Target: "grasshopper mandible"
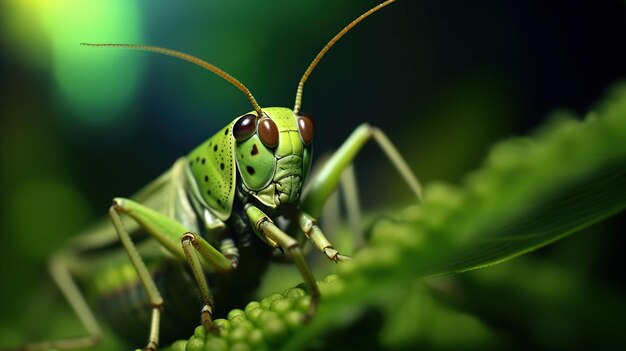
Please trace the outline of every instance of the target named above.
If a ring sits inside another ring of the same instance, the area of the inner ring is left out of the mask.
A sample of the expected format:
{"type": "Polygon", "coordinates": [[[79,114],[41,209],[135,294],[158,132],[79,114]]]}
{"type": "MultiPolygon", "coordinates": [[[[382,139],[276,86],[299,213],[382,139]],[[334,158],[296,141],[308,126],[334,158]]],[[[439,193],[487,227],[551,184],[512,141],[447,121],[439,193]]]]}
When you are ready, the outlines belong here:
{"type": "Polygon", "coordinates": [[[110,223],[77,238],[51,260],[51,274],[90,335],[84,337],[31,344],[23,348],[32,350],[81,348],[95,345],[102,337],[101,330],[83,292],[86,287],[101,312],[121,336],[131,339],[150,328],[146,350],[156,350],[163,337],[160,328],[163,320],[163,334],[167,334],[171,324],[194,326],[198,291],[201,303],[201,323],[207,331],[213,331],[214,297],[212,293],[240,295],[243,303],[254,280],[262,274],[273,251],[279,250],[295,263],[311,293],[311,304],[306,319],[313,318],[321,294],[300,247],[307,239],[330,260],[337,262],[350,258],[339,253],[321,231],[316,222],[324,204],[339,183],[341,175],[368,141],[375,140],[421,202],[421,191],[419,182],[395,147],[379,129],[366,124],[359,126],[313,178],[307,179],[312,160],[313,120],[300,112],[304,83],[323,56],[342,36],[366,17],[395,1],[388,0],[368,10],[345,27],[326,44],[307,68],[298,85],[294,108],[272,107],[262,109],[249,90],[238,80],[210,63],[184,53],[155,46],[120,44],[81,44],[87,46],[124,48],[160,53],[188,61],[211,71],[241,90],[252,104],[253,111],[237,118],[187,155],[178,159],[170,169],[131,198],[115,197],[109,211],[110,223]],[[302,193],[304,182],[309,181],[307,194],[302,193]],[[301,241],[288,233],[299,234],[301,241]]]}

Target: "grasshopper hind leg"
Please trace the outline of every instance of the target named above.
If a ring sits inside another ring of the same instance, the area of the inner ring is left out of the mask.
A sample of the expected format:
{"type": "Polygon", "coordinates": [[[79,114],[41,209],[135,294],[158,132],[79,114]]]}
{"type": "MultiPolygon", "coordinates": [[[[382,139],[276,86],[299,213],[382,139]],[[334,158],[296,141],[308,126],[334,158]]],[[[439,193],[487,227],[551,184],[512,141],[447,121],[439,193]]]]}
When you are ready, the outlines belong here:
{"type": "MultiPolygon", "coordinates": [[[[94,346],[98,344],[102,338],[102,332],[94,316],[83,295],[80,291],[66,266],[61,259],[54,257],[50,264],[50,269],[51,275],[56,283],[59,287],[75,312],[89,333],[89,336],[74,340],[76,348],[94,346]],[[81,342],[86,346],[79,346],[81,342]]],[[[66,340],[66,348],[72,348],[69,340],[66,340]]],[[[65,348],[61,345],[57,344],[56,348],[65,348]]]]}
{"type": "Polygon", "coordinates": [[[360,233],[360,215],[355,177],[351,167],[353,161],[367,142],[373,141],[380,147],[391,163],[414,194],[418,203],[422,202],[421,186],[417,178],[397,149],[384,133],[379,129],[366,124],[361,124],[310,180],[302,200],[302,204],[298,219],[300,227],[310,241],[323,253],[330,259],[336,262],[349,258],[338,253],[316,224],[315,218],[319,216],[325,203],[341,181],[351,224],[352,230],[360,233]]]}

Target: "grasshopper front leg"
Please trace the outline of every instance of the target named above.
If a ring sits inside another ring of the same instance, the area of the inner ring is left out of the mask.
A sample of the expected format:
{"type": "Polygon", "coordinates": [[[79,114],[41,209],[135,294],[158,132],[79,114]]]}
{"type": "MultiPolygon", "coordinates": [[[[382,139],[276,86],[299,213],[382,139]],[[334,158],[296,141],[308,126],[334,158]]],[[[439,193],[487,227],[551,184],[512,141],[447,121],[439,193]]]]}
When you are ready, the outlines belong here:
{"type": "Polygon", "coordinates": [[[298,215],[298,221],[301,229],[307,238],[323,253],[331,260],[335,262],[344,261],[350,259],[350,257],[339,253],[325,236],[317,224],[316,220],[311,216],[304,212],[300,212],[298,215]]]}
{"type": "Polygon", "coordinates": [[[245,210],[245,212],[255,233],[260,237],[265,239],[267,243],[276,248],[282,248],[288,251],[301,274],[305,282],[309,287],[311,295],[311,303],[307,314],[304,321],[308,321],[313,317],[320,298],[320,292],[315,279],[308,266],[297,241],[277,227],[269,217],[258,208],[253,205],[247,204],[245,210]]]}

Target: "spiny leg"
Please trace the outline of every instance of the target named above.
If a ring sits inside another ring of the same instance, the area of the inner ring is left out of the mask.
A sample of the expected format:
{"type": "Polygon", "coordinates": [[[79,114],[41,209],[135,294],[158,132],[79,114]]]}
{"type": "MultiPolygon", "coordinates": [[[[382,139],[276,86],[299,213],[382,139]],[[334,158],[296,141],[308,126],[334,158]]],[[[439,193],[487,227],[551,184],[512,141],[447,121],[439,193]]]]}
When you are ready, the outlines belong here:
{"type": "Polygon", "coordinates": [[[194,246],[198,245],[198,238],[194,233],[188,232],[181,237],[182,246],[189,265],[199,288],[203,306],[201,310],[201,321],[205,331],[211,331],[213,328],[212,317],[214,305],[214,300],[210,290],[196,250],[194,246]]]}
{"type": "MultiPolygon", "coordinates": [[[[329,232],[336,232],[340,222],[340,210],[339,191],[333,191],[330,195],[324,207],[322,216],[323,220],[322,227],[329,232]]],[[[315,178],[320,171],[324,168],[324,166],[332,156],[332,152],[327,152],[318,156],[310,171],[308,178],[315,178]]],[[[297,238],[299,245],[304,255],[308,256],[313,246],[308,237],[302,232],[303,235],[298,235],[297,238]]],[[[298,228],[297,218],[294,218],[293,222],[287,231],[294,234],[298,228]]],[[[302,194],[307,194],[311,184],[311,182],[306,181],[303,187],[302,194]]]]}
{"type": "MultiPolygon", "coordinates": [[[[181,245],[188,264],[191,270],[199,290],[203,306],[201,310],[201,323],[207,332],[212,329],[212,317],[214,305],[214,300],[212,295],[197,253],[194,247],[198,240],[195,234],[188,232],[181,236],[181,245]]],[[[165,211],[168,217],[184,218],[186,214],[188,219],[184,222],[194,221],[198,221],[191,205],[186,200],[187,195],[185,173],[189,163],[186,158],[180,158],[173,166],[171,170],[171,177],[172,181],[166,199],[165,211]]]]}
{"type": "Polygon", "coordinates": [[[353,165],[351,165],[341,174],[341,187],[350,228],[353,234],[355,241],[355,246],[359,247],[362,245],[363,235],[361,222],[362,223],[361,211],[360,211],[358,191],[354,169],[353,165]]]}
{"type": "MultiPolygon", "coordinates": [[[[311,243],[330,260],[337,262],[350,259],[350,257],[339,253],[334,247],[317,224],[317,219],[302,211],[297,214],[297,221],[300,228],[304,234],[304,238],[309,239],[305,242],[311,243]]],[[[350,163],[344,171],[340,173],[340,179],[342,194],[346,205],[348,217],[352,231],[355,237],[360,238],[361,234],[360,223],[360,210],[358,206],[358,195],[353,167],[350,163]]],[[[334,208],[335,212],[339,212],[339,193],[335,187],[329,194],[324,206],[320,210],[326,211],[331,204],[334,208]],[[327,203],[334,200],[334,203],[327,203]]],[[[314,180],[332,158],[330,155],[324,159],[324,163],[322,163],[313,175],[314,180]]],[[[333,221],[338,222],[339,220],[336,215],[333,221]]],[[[335,230],[339,226],[334,223],[335,230]]]]}
{"type": "Polygon", "coordinates": [[[340,254],[333,246],[325,236],[317,224],[315,219],[303,211],[298,214],[298,220],[300,227],[308,239],[323,253],[330,259],[335,262],[337,262],[349,259],[351,257],[340,254]]]}
{"type": "Polygon", "coordinates": [[[342,145],[324,165],[322,169],[310,180],[310,184],[307,188],[307,192],[303,195],[303,199],[301,209],[315,217],[319,216],[322,208],[327,199],[337,186],[341,178],[341,174],[353,161],[356,156],[367,142],[373,139],[381,148],[421,203],[422,194],[420,184],[408,165],[396,148],[381,130],[368,124],[362,124],[356,129],[342,145]]]}
{"type": "MultiPolygon", "coordinates": [[[[352,233],[355,246],[358,247],[362,245],[362,240],[361,213],[359,206],[359,199],[354,168],[351,164],[344,171],[341,175],[341,196],[345,204],[349,225],[352,233]]],[[[340,221],[340,192],[335,189],[329,196],[321,210],[321,217],[323,221],[320,226],[321,232],[334,233],[338,231],[340,221]]],[[[329,153],[321,156],[311,173],[311,178],[315,179],[317,174],[331,157],[333,153],[329,153]]],[[[310,242],[308,235],[299,236],[299,244],[302,249],[304,254],[307,256],[311,248],[310,242]]],[[[306,195],[309,182],[304,192],[306,195]]]]}
{"type": "MultiPolygon", "coordinates": [[[[373,139],[381,148],[421,203],[421,186],[406,162],[392,143],[380,129],[362,123],[350,136],[327,162],[323,166],[321,170],[311,179],[303,198],[299,220],[301,228],[305,233],[310,232],[309,237],[319,250],[323,252],[335,262],[340,255],[334,256],[334,249],[321,231],[316,227],[314,218],[319,216],[326,201],[338,185],[344,172],[351,164],[366,142],[373,139]]],[[[353,199],[347,199],[348,206],[355,206],[353,199]]],[[[349,212],[355,210],[349,208],[349,212]]]]}
{"type": "MultiPolygon", "coordinates": [[[[339,191],[334,191],[329,197],[324,207],[320,216],[321,222],[318,224],[322,232],[331,233],[338,233],[341,226],[341,212],[340,195],[339,191]]],[[[314,246],[307,235],[304,234],[304,231],[296,220],[290,229],[291,230],[296,231],[298,228],[303,234],[300,238],[299,242],[304,254],[308,256],[311,250],[314,246]]]]}
{"type": "Polygon", "coordinates": [[[266,240],[271,246],[278,247],[288,250],[293,260],[310,290],[311,296],[311,303],[308,311],[304,321],[309,321],[315,313],[320,297],[320,292],[315,279],[308,266],[297,241],[285,233],[272,222],[272,220],[259,209],[252,205],[247,205],[245,209],[246,214],[254,230],[258,235],[266,240]]]}
{"type": "Polygon", "coordinates": [[[85,345],[80,345],[81,339],[76,339],[76,344],[70,347],[67,339],[67,346],[63,346],[58,342],[53,347],[52,345],[48,348],[68,348],[89,347],[97,345],[102,337],[102,333],[93,313],[87,303],[83,295],[77,286],[65,264],[59,256],[53,258],[50,264],[50,272],[55,282],[59,287],[80,320],[87,330],[90,335],[82,339],[85,345]]]}

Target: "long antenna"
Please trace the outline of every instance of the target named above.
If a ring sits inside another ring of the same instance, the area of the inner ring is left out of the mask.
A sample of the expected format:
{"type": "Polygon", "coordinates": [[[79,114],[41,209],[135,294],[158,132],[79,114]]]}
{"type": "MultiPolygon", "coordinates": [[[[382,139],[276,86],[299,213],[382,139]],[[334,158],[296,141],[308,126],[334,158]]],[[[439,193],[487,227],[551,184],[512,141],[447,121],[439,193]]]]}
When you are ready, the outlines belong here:
{"type": "Polygon", "coordinates": [[[350,30],[356,25],[364,19],[384,7],[396,1],[397,0],[388,0],[382,3],[381,3],[359,16],[345,27],[338,33],[326,44],[309,65],[302,77],[298,85],[295,103],[293,111],[296,115],[299,111],[301,106],[303,89],[304,84],[315,67],[330,48],[350,30]]]}
{"type": "Polygon", "coordinates": [[[247,87],[232,76],[219,68],[203,60],[188,54],[183,53],[178,51],[155,46],[145,45],[123,44],[103,44],[81,43],[82,46],[99,47],[104,47],[123,48],[158,53],[174,57],[193,63],[206,69],[214,73],[229,82],[243,92],[251,103],[259,118],[263,116],[261,108],[247,87]]]}

